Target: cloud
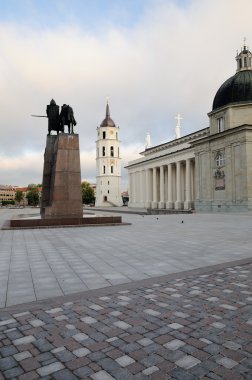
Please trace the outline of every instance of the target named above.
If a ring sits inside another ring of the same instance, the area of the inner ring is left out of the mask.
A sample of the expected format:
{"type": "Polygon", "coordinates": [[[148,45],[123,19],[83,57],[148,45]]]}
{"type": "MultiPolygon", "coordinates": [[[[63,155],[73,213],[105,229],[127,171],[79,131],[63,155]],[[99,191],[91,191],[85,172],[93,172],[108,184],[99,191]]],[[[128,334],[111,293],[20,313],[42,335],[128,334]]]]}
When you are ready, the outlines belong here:
{"type": "MultiPolygon", "coordinates": [[[[0,103],[1,107],[0,168],[0,183],[25,184],[29,182],[35,182],[42,177],[43,158],[47,129],[47,119],[32,118],[30,114],[45,114],[46,106],[53,97],[59,105],[67,103],[73,107],[77,123],[76,131],[80,134],[82,177],[95,181],[95,151],[96,129],[105,116],[105,97],[109,95],[111,115],[116,124],[120,126],[120,137],[122,144],[123,163],[138,157],[137,149],[143,150],[146,133],[150,132],[153,145],[165,142],[174,134],[175,116],[179,111],[183,117],[182,134],[186,134],[208,126],[207,112],[211,110],[213,98],[218,88],[227,78],[235,73],[236,66],[234,58],[236,50],[240,48],[244,35],[252,45],[251,20],[252,4],[250,0],[241,0],[237,6],[237,0],[207,1],[193,0],[184,2],[158,0],[151,2],[148,8],[130,29],[106,24],[102,34],[71,24],[59,25],[55,28],[38,28],[11,23],[0,23],[0,103]],[[34,160],[25,155],[27,151],[34,155],[34,160]]],[[[126,172],[122,169],[124,182],[126,187],[126,172]]]]}

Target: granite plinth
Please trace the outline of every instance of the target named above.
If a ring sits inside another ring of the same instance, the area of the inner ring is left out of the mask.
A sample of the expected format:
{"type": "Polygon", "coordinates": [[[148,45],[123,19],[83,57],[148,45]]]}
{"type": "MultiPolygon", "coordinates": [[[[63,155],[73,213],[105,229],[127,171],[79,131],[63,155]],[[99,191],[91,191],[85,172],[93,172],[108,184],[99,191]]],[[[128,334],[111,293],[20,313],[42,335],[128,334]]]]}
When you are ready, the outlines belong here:
{"type": "Polygon", "coordinates": [[[79,136],[76,134],[68,134],[62,133],[58,135],[47,135],[46,147],[44,157],[43,184],[43,190],[41,204],[41,217],[47,219],[52,219],[59,218],[63,220],[66,218],[82,218],[83,211],[82,206],[81,180],[80,167],[79,136]]]}

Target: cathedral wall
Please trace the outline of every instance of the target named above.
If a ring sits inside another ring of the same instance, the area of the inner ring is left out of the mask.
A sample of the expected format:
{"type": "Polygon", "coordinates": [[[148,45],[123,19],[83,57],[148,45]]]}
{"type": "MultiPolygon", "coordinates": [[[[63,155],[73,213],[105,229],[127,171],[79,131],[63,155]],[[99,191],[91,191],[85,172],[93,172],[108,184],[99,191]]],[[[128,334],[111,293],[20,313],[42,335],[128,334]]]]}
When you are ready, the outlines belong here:
{"type": "Polygon", "coordinates": [[[244,211],[252,209],[252,132],[242,129],[233,134],[219,136],[219,137],[201,146],[196,147],[196,196],[195,205],[196,211],[244,211]],[[223,162],[220,159],[222,156],[223,162]]]}

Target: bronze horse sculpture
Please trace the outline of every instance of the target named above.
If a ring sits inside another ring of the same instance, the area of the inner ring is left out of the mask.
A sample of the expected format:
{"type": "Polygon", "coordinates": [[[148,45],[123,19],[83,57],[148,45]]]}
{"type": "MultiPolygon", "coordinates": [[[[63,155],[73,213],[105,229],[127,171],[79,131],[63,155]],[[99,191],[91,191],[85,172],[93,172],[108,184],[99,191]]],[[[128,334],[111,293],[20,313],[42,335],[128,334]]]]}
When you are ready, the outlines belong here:
{"type": "Polygon", "coordinates": [[[68,133],[70,134],[74,134],[73,127],[77,124],[74,117],[73,109],[69,105],[63,104],[59,117],[59,122],[60,130],[64,132],[64,126],[67,125],[68,127],[68,133]]]}

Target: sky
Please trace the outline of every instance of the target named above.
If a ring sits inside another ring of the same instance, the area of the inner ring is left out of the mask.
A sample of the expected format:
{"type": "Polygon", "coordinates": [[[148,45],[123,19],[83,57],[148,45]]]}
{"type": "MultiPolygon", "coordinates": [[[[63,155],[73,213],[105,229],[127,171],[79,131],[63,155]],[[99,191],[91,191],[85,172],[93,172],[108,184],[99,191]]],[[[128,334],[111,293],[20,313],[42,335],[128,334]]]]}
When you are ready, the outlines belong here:
{"type": "Polygon", "coordinates": [[[185,135],[209,126],[207,113],[211,111],[213,99],[220,85],[236,71],[235,53],[241,49],[245,36],[248,44],[252,46],[252,35],[251,24],[252,0],[161,0],[0,0],[0,106],[1,112],[0,135],[0,184],[23,186],[32,183],[42,183],[43,157],[46,142],[47,120],[43,118],[32,118],[32,114],[45,115],[46,106],[53,98],[59,106],[64,103],[72,105],[77,123],[75,132],[79,134],[81,155],[81,178],[95,184],[95,153],[96,129],[105,117],[106,98],[109,97],[111,119],[120,127],[122,165],[122,190],[127,190],[127,172],[124,168],[130,160],[136,159],[144,149],[146,133],[150,133],[152,145],[162,144],[175,138],[176,114],[183,116],[181,134],[185,135]]]}

